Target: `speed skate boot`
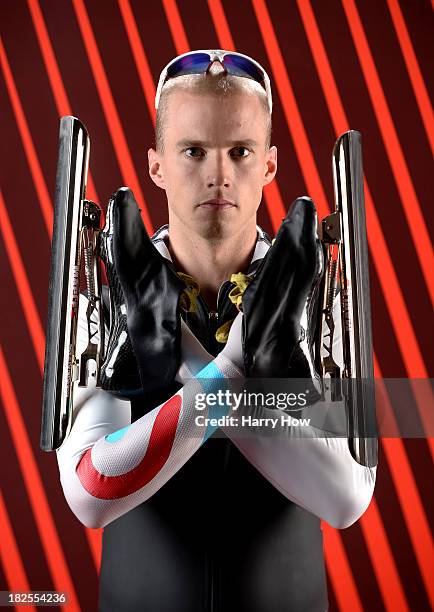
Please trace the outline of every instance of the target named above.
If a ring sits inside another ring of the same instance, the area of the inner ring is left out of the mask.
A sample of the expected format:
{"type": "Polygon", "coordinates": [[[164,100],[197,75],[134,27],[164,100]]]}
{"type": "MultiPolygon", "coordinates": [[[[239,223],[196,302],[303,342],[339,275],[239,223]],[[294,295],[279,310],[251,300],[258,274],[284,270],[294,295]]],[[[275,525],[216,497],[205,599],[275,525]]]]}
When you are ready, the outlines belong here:
{"type": "Polygon", "coordinates": [[[313,352],[315,325],[315,307],[324,270],[323,252],[317,233],[317,216],[313,201],[305,196],[295,200],[282,223],[275,240],[261,264],[255,276],[243,295],[242,306],[244,314],[243,349],[246,377],[261,379],[265,378],[298,379],[297,385],[305,386],[308,391],[309,403],[319,400],[321,388],[319,376],[315,369],[313,352]]]}
{"type": "Polygon", "coordinates": [[[101,244],[101,256],[106,263],[107,274],[110,287],[110,299],[112,318],[106,358],[102,373],[102,386],[107,390],[127,397],[142,392],[157,399],[173,387],[181,358],[181,329],[180,296],[186,289],[186,283],[177,275],[172,263],[160,254],[147,233],[136,201],[130,189],[121,187],[111,199],[108,208],[106,225],[102,233],[101,244]]]}
{"type": "Polygon", "coordinates": [[[109,287],[110,325],[104,363],[100,373],[101,388],[117,396],[128,398],[142,394],[142,387],[139,373],[128,330],[126,306],[122,288],[115,267],[113,245],[114,226],[113,221],[113,210],[116,194],[111,197],[108,205],[105,225],[100,235],[99,246],[99,255],[104,263],[109,287]]]}

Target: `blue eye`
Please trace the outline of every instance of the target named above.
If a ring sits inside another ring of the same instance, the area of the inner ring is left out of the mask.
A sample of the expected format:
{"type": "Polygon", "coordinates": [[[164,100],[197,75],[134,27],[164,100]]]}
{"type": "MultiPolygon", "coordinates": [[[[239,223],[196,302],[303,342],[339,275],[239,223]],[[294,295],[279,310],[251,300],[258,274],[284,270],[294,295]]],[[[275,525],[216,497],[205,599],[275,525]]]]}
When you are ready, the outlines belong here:
{"type": "Polygon", "coordinates": [[[230,155],[233,157],[241,158],[242,157],[246,157],[250,154],[250,150],[246,147],[242,146],[237,146],[239,147],[236,147],[230,151],[230,155]]]}
{"type": "Polygon", "coordinates": [[[189,157],[195,158],[198,159],[203,158],[205,155],[205,151],[202,149],[198,147],[190,147],[185,150],[185,154],[189,157]]]}

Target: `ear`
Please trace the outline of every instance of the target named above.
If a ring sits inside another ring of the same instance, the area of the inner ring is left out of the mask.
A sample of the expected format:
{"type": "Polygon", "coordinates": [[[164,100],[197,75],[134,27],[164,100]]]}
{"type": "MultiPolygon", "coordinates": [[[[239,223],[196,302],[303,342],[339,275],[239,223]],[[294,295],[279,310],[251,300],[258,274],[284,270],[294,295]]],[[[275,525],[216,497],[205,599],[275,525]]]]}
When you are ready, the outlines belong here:
{"type": "Polygon", "coordinates": [[[277,146],[271,146],[267,154],[265,165],[265,170],[263,186],[268,185],[274,178],[276,174],[277,170],[277,146]]]}
{"type": "Polygon", "coordinates": [[[158,152],[151,147],[148,151],[148,166],[149,176],[158,187],[165,189],[165,184],[162,169],[161,156],[158,152]]]}

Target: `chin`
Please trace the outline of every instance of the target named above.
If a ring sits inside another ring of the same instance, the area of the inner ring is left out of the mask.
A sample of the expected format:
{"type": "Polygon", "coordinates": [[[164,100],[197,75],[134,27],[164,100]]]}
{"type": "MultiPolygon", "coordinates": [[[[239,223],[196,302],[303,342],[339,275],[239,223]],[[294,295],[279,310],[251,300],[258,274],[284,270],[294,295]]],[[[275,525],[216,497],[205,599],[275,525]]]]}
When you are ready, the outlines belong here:
{"type": "Polygon", "coordinates": [[[235,223],[228,220],[214,219],[196,225],[196,231],[202,238],[213,241],[217,240],[220,241],[231,236],[237,228],[235,223]]]}

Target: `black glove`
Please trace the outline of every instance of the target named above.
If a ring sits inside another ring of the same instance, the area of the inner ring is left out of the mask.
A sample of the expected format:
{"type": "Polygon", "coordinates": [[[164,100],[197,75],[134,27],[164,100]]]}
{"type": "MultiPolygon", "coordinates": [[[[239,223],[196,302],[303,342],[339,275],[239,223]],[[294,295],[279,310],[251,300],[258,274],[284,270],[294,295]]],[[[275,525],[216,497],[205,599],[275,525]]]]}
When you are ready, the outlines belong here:
{"type": "Polygon", "coordinates": [[[105,263],[110,289],[112,319],[107,352],[101,375],[102,388],[126,397],[142,392],[154,393],[159,390],[165,391],[172,386],[179,366],[181,354],[181,325],[179,309],[179,299],[186,286],[176,273],[169,261],[160,255],[147,234],[140,212],[133,194],[129,188],[120,188],[109,202],[106,225],[102,234],[100,252],[105,263]]]}
{"type": "Polygon", "coordinates": [[[255,276],[243,295],[242,306],[244,314],[243,349],[246,376],[253,378],[312,378],[313,362],[311,335],[312,320],[309,321],[315,295],[323,274],[323,256],[321,244],[317,235],[317,217],[313,201],[307,197],[302,197],[295,200],[280,227],[274,243],[263,260],[255,276]],[[307,307],[309,324],[305,330],[301,325],[301,316],[305,306],[307,307]],[[305,338],[310,351],[301,350],[300,343],[305,338]]]}

